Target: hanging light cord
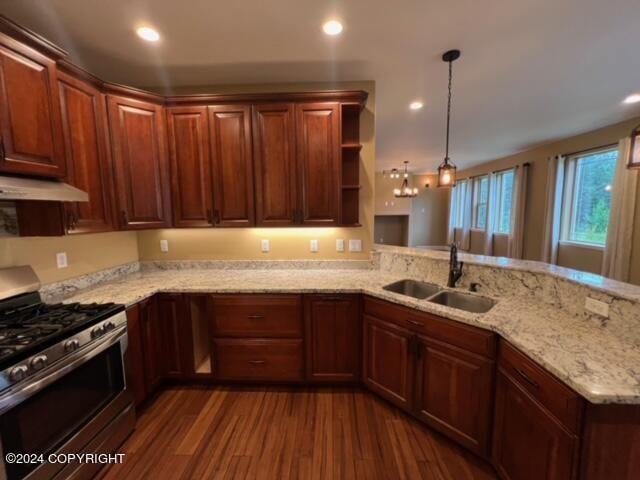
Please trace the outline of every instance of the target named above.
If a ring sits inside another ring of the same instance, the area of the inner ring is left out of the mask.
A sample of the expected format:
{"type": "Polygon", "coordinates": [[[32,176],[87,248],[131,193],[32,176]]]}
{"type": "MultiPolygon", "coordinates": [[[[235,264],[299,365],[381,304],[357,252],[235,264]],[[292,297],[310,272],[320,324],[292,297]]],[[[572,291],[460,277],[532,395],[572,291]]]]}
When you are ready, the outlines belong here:
{"type": "Polygon", "coordinates": [[[447,112],[446,135],[446,147],[445,164],[449,159],[449,150],[450,128],[450,116],[451,110],[452,88],[452,61],[449,61],[449,70],[448,93],[448,103],[447,112]]]}

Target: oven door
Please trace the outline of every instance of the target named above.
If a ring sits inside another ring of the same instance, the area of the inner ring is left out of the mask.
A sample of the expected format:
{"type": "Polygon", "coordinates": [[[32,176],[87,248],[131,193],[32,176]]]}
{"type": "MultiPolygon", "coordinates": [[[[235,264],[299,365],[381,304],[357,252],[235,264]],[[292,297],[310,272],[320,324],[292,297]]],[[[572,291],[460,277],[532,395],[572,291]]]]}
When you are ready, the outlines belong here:
{"type": "MultiPolygon", "coordinates": [[[[46,463],[6,463],[5,458],[6,453],[23,454],[42,454],[45,460],[50,453],[84,453],[95,452],[96,447],[105,448],[104,442],[97,446],[95,441],[105,429],[113,428],[113,422],[122,417],[123,412],[131,411],[127,418],[128,426],[134,419],[130,395],[126,388],[124,365],[123,359],[127,348],[126,326],[100,339],[99,344],[87,346],[88,350],[82,349],[27,380],[27,384],[15,391],[10,391],[0,396],[0,450],[3,466],[0,470],[0,479],[43,478],[53,478],[64,467],[66,471],[70,466],[46,463]]],[[[100,453],[109,453],[103,449],[100,453]]]]}

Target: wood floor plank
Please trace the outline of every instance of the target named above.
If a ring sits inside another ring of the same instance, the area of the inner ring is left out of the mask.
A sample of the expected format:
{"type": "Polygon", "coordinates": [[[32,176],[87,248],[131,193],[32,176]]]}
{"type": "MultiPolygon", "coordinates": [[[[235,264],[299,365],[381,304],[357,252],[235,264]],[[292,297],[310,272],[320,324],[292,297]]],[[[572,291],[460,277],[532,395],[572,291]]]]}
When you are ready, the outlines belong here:
{"type": "Polygon", "coordinates": [[[170,479],[175,480],[228,479],[277,480],[312,479],[366,479],[491,480],[497,478],[489,466],[483,461],[384,401],[360,389],[340,387],[304,388],[267,387],[263,388],[235,387],[173,387],[164,391],[142,412],[134,432],[119,451],[127,454],[123,464],[112,466],[103,477],[107,480],[136,479],[170,479]]]}

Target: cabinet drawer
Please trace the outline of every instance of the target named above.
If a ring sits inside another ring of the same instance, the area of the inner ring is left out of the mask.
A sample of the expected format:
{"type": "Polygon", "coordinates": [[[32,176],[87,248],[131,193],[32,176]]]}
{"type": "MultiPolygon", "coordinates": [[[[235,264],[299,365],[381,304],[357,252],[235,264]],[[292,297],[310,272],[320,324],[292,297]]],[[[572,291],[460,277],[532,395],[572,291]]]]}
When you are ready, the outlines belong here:
{"type": "Polygon", "coordinates": [[[303,347],[302,340],[292,339],[283,340],[267,339],[214,339],[214,348],[216,375],[218,379],[229,380],[243,380],[298,381],[303,379],[303,347]]]}
{"type": "Polygon", "coordinates": [[[386,301],[377,299],[370,297],[365,297],[364,302],[364,313],[380,320],[384,320],[395,324],[402,327],[406,327],[409,325],[407,321],[409,314],[409,309],[386,301]]]}
{"type": "Polygon", "coordinates": [[[584,405],[580,396],[523,354],[506,342],[501,341],[499,365],[501,370],[514,380],[533,396],[572,432],[577,432],[579,428],[584,405]]]}
{"type": "Polygon", "coordinates": [[[496,335],[492,332],[451,320],[426,313],[412,310],[409,315],[409,322],[411,326],[418,329],[427,337],[445,342],[471,352],[490,358],[496,358],[496,353],[497,339],[496,335]]]}
{"type": "Polygon", "coordinates": [[[300,296],[296,295],[225,295],[212,297],[213,309],[213,336],[224,337],[302,337],[302,305],[300,296]]]}

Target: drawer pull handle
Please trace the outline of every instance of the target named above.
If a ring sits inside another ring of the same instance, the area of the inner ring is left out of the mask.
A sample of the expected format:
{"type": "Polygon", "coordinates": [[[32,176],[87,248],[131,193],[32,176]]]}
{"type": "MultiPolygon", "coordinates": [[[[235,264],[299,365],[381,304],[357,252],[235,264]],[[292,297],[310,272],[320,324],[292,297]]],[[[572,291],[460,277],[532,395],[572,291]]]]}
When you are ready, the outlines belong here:
{"type": "Polygon", "coordinates": [[[413,325],[416,326],[422,327],[424,326],[423,323],[418,321],[412,320],[409,319],[408,322],[413,325]]]}
{"type": "Polygon", "coordinates": [[[263,319],[264,317],[264,315],[248,315],[247,318],[251,320],[263,319]]]}
{"type": "Polygon", "coordinates": [[[263,365],[267,362],[263,360],[250,360],[248,363],[252,365],[263,365]]]}
{"type": "Polygon", "coordinates": [[[532,386],[536,388],[540,388],[538,383],[523,371],[521,369],[514,367],[516,372],[520,375],[519,376],[532,386]]]}

